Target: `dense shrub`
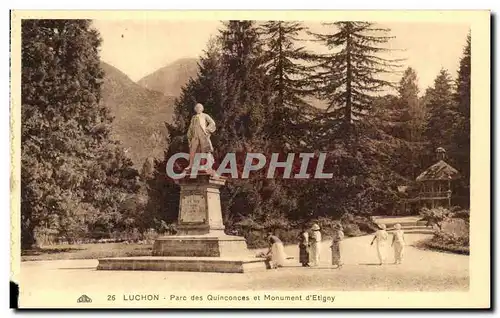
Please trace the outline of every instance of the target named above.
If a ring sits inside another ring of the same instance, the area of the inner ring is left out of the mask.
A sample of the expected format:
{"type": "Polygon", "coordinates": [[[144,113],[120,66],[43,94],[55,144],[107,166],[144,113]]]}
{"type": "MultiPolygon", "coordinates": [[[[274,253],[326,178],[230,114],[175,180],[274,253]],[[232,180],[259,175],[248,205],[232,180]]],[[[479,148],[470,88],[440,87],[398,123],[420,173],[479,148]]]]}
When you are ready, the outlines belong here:
{"type": "Polygon", "coordinates": [[[441,231],[442,227],[442,223],[446,220],[451,216],[451,212],[447,209],[442,207],[438,207],[438,208],[429,209],[425,208],[422,209],[420,213],[422,217],[422,220],[427,222],[427,226],[432,226],[436,225],[441,231]]]}
{"type": "Polygon", "coordinates": [[[433,238],[426,242],[425,245],[430,248],[439,250],[443,251],[447,251],[462,254],[469,254],[469,235],[460,235],[443,231],[437,231],[433,238]]]}
{"type": "Polygon", "coordinates": [[[338,224],[342,224],[345,236],[350,237],[359,236],[372,233],[377,229],[376,225],[370,218],[361,216],[354,216],[351,214],[346,214],[340,220],[326,217],[320,217],[305,223],[285,223],[281,220],[274,221],[272,227],[267,224],[259,224],[249,220],[239,223],[240,227],[226,230],[228,234],[244,236],[247,242],[248,248],[261,248],[269,246],[266,237],[268,232],[271,231],[281,239],[284,244],[297,244],[299,240],[299,236],[303,224],[310,228],[311,225],[315,223],[319,225],[321,229],[322,239],[327,241],[332,236],[333,230],[338,224]],[[279,226],[275,225],[279,222],[279,226]]]}
{"type": "Polygon", "coordinates": [[[439,229],[430,240],[426,241],[424,245],[430,248],[445,251],[463,254],[469,254],[469,241],[470,237],[469,232],[469,218],[470,214],[469,210],[464,210],[457,208],[452,208],[451,211],[443,208],[438,208],[430,210],[426,209],[422,211],[423,218],[429,222],[428,223],[437,225],[439,229]]]}

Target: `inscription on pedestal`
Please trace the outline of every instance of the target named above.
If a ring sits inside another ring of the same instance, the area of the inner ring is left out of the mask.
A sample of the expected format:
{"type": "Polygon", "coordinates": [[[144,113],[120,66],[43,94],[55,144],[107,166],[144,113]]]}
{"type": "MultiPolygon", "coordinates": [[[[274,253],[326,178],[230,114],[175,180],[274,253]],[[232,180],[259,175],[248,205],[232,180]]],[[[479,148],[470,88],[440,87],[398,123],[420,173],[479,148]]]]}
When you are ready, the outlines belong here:
{"type": "Polygon", "coordinates": [[[206,213],[207,209],[205,196],[195,191],[187,191],[182,194],[181,203],[181,210],[180,223],[206,223],[206,213]]]}

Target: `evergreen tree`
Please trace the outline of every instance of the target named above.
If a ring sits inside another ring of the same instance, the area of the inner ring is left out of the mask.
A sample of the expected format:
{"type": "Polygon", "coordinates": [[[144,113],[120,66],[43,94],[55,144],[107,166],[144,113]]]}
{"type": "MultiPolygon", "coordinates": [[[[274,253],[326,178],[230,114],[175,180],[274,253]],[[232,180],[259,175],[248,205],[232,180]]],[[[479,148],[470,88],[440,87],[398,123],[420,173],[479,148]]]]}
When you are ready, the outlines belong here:
{"type": "Polygon", "coordinates": [[[457,119],[457,114],[453,96],[453,85],[452,80],[447,70],[442,69],[434,81],[434,85],[427,93],[428,104],[426,105],[428,113],[428,118],[426,130],[426,136],[431,145],[430,151],[434,151],[438,147],[443,147],[446,149],[452,149],[454,128],[454,124],[457,119]]]}
{"type": "Polygon", "coordinates": [[[335,207],[330,205],[330,211],[334,211],[338,215],[348,212],[370,214],[394,201],[394,189],[396,184],[405,179],[391,169],[394,165],[395,151],[401,149],[400,140],[383,130],[387,121],[387,109],[377,109],[373,106],[387,105],[376,97],[385,89],[394,85],[381,77],[386,73],[392,72],[398,65],[396,60],[391,60],[380,57],[380,52],[389,51],[381,46],[392,38],[385,34],[390,30],[375,27],[371,22],[333,22],[324,25],[334,28],[334,32],[329,34],[312,34],[332,51],[327,54],[314,56],[316,72],[310,79],[315,87],[312,91],[328,102],[328,108],[325,114],[318,116],[317,120],[315,148],[329,151],[331,160],[328,165],[336,172],[335,181],[323,185],[328,193],[340,194],[335,207]]]}
{"type": "Polygon", "coordinates": [[[227,100],[224,108],[225,118],[221,125],[228,128],[229,137],[241,151],[250,151],[250,148],[267,147],[263,144],[266,127],[265,123],[270,117],[272,111],[269,107],[271,96],[269,78],[266,74],[266,70],[263,63],[264,57],[256,23],[255,21],[243,20],[225,22],[225,27],[220,33],[221,55],[220,59],[226,85],[227,100]]]}
{"type": "Polygon", "coordinates": [[[304,137],[304,131],[308,130],[306,126],[308,115],[315,110],[304,98],[308,95],[309,83],[307,79],[311,69],[305,65],[304,60],[309,55],[303,46],[297,46],[299,34],[308,29],[299,22],[291,21],[268,21],[261,26],[261,32],[265,46],[265,53],[267,73],[271,78],[274,95],[272,103],[272,125],[269,129],[271,133],[270,137],[276,144],[277,148],[283,150],[286,145],[290,148],[297,149],[304,137]]]}
{"type": "Polygon", "coordinates": [[[453,141],[453,155],[456,160],[458,169],[462,176],[461,181],[462,185],[460,191],[460,195],[466,199],[463,204],[468,205],[470,193],[469,189],[470,177],[470,98],[471,82],[470,78],[471,74],[471,38],[469,33],[467,37],[466,43],[460,63],[458,73],[458,77],[456,81],[456,90],[454,98],[457,106],[457,118],[455,131],[453,141]]]}
{"type": "Polygon", "coordinates": [[[21,191],[21,242],[23,248],[28,248],[35,244],[35,231],[40,228],[54,228],[69,239],[86,235],[99,224],[122,217],[113,214],[119,214],[119,207],[130,195],[138,191],[139,185],[135,177],[137,173],[132,167],[132,163],[110,138],[110,126],[111,118],[107,109],[99,103],[103,73],[100,68],[98,49],[101,41],[98,32],[92,28],[90,20],[24,20],[22,24],[22,66],[21,191]]]}
{"type": "Polygon", "coordinates": [[[425,122],[425,114],[423,105],[420,104],[419,97],[418,79],[416,71],[409,66],[405,71],[402,78],[399,83],[398,89],[400,108],[403,112],[402,117],[402,121],[405,122],[405,132],[403,138],[411,142],[413,142],[421,140],[425,122]]]}
{"type": "Polygon", "coordinates": [[[395,60],[385,59],[377,55],[388,50],[380,46],[388,41],[391,37],[384,35],[390,30],[374,27],[373,23],[349,21],[345,22],[326,23],[323,25],[335,27],[334,33],[326,34],[313,34],[317,39],[334,52],[332,53],[316,56],[318,72],[311,79],[317,88],[314,90],[323,98],[328,101],[328,116],[333,122],[329,125],[343,124],[343,133],[349,135],[355,122],[359,122],[362,118],[369,114],[374,95],[394,84],[381,78],[383,74],[392,72],[392,68],[398,66],[395,60]]]}
{"type": "Polygon", "coordinates": [[[412,180],[414,180],[422,168],[420,163],[423,144],[423,133],[425,125],[425,109],[419,98],[418,78],[415,70],[408,66],[401,79],[397,88],[398,94],[397,100],[393,104],[395,106],[390,109],[391,114],[392,130],[387,132],[395,137],[404,140],[401,144],[402,148],[397,150],[395,155],[399,163],[393,166],[393,169],[402,175],[412,180]]]}

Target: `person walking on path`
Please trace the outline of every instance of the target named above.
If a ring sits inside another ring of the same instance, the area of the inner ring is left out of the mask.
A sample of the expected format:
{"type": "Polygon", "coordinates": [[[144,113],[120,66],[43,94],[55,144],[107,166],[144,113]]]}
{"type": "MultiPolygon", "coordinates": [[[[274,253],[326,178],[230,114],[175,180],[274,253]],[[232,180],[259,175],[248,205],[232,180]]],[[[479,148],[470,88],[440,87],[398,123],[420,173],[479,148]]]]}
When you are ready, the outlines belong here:
{"type": "Polygon", "coordinates": [[[305,226],[304,226],[298,237],[299,239],[299,261],[302,265],[304,267],[309,267],[309,235],[305,226]]]}
{"type": "Polygon", "coordinates": [[[268,239],[270,247],[266,255],[270,255],[270,266],[272,269],[280,267],[283,267],[287,257],[285,253],[284,247],[282,241],[276,236],[271,232],[269,232],[268,235],[268,239]]]}
{"type": "Polygon", "coordinates": [[[388,239],[388,233],[386,232],[386,228],[385,224],[380,224],[378,225],[380,229],[375,233],[373,240],[372,240],[370,245],[372,245],[376,240],[377,253],[379,260],[379,265],[381,265],[385,262],[386,243],[388,239]]]}
{"type": "Polygon", "coordinates": [[[404,233],[401,229],[401,224],[397,224],[393,227],[395,228],[391,245],[394,249],[394,252],[395,264],[402,264],[405,243],[404,237],[404,233]]]}
{"type": "Polygon", "coordinates": [[[330,246],[332,254],[332,265],[337,266],[334,268],[341,268],[342,266],[341,257],[340,242],[343,240],[344,236],[343,229],[341,225],[342,224],[337,224],[334,231],[332,241],[332,245],[330,246]]]}
{"type": "Polygon", "coordinates": [[[317,266],[319,265],[320,255],[320,251],[321,235],[320,228],[318,224],[313,224],[311,228],[312,232],[310,239],[310,265],[313,266],[317,266]]]}

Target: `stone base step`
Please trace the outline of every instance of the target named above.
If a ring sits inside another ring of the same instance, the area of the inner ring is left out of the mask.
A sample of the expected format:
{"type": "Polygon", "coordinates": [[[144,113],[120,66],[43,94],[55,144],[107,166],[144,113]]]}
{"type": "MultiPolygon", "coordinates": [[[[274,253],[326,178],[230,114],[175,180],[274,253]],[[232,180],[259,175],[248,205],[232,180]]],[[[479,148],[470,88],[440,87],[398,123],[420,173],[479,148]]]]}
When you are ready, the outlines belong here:
{"type": "MultiPolygon", "coordinates": [[[[434,231],[429,229],[418,229],[404,230],[403,228],[404,233],[407,234],[434,234],[434,231]]],[[[394,231],[388,231],[389,235],[390,234],[394,231]]]]}
{"type": "Polygon", "coordinates": [[[153,246],[153,256],[178,257],[220,257],[224,258],[231,257],[239,257],[243,255],[245,256],[249,254],[246,242],[244,237],[227,235],[223,234],[216,235],[214,234],[200,235],[182,235],[166,236],[157,238],[153,246]]]}
{"type": "Polygon", "coordinates": [[[252,257],[235,257],[231,258],[211,257],[174,257],[152,256],[143,256],[141,257],[105,258],[98,260],[98,265],[97,270],[123,270],[158,271],[177,271],[200,272],[240,273],[259,271],[263,271],[267,269],[268,265],[265,259],[252,257]]]}
{"type": "MultiPolygon", "coordinates": [[[[433,228],[431,227],[422,226],[418,225],[413,225],[415,226],[402,226],[402,230],[406,231],[407,230],[421,229],[422,230],[431,230],[432,232],[433,228]]],[[[388,227],[387,230],[387,231],[391,231],[396,230],[392,227],[388,227]]]]}
{"type": "Polygon", "coordinates": [[[384,224],[389,228],[390,227],[394,227],[394,225],[399,224],[403,227],[408,226],[426,226],[428,222],[424,221],[408,222],[381,222],[378,221],[375,223],[384,224]]]}

